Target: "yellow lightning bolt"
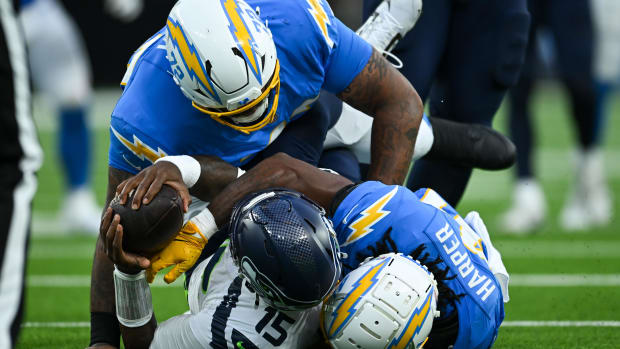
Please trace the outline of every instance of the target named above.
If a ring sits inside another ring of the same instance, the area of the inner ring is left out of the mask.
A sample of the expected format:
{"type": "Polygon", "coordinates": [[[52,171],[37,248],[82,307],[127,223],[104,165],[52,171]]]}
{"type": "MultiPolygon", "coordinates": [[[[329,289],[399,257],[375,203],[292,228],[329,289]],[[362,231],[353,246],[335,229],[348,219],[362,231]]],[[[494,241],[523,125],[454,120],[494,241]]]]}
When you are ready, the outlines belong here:
{"type": "Polygon", "coordinates": [[[252,38],[242,19],[237,11],[238,7],[237,3],[233,0],[226,0],[223,4],[227,12],[231,22],[235,29],[236,38],[241,46],[242,49],[249,60],[254,72],[258,73],[257,65],[254,56],[252,48],[250,42],[252,38]]]}
{"type": "Polygon", "coordinates": [[[167,20],[167,25],[171,38],[175,42],[177,43],[179,50],[188,68],[189,73],[197,77],[205,88],[207,88],[212,95],[216,96],[216,95],[209,83],[204,71],[195,51],[186,40],[181,28],[173,23],[169,20],[167,20]]]}
{"type": "Polygon", "coordinates": [[[361,213],[362,216],[352,223],[349,227],[352,231],[343,245],[344,246],[360,238],[373,231],[371,227],[377,223],[392,211],[384,211],[383,209],[395,194],[399,187],[393,187],[395,188],[375,202],[361,213]]]}
{"type": "Polygon", "coordinates": [[[151,162],[155,161],[159,158],[167,155],[164,151],[159,148],[155,151],[147,145],[142,142],[139,138],[133,135],[133,143],[125,138],[117,131],[111,127],[111,129],[116,138],[122,143],[131,151],[143,161],[145,157],[151,162]]]}
{"type": "Polygon", "coordinates": [[[331,326],[330,325],[329,337],[333,336],[340,327],[347,320],[351,313],[353,313],[355,304],[367,290],[371,288],[376,281],[377,283],[376,276],[379,272],[392,258],[385,258],[382,262],[373,267],[356,282],[353,284],[354,288],[346,297],[339,307],[336,310],[336,316],[331,326]]]}
{"type": "Polygon", "coordinates": [[[401,336],[400,340],[394,345],[387,348],[404,349],[409,343],[419,328],[429,312],[432,298],[431,293],[427,297],[425,303],[413,317],[409,323],[405,331],[401,336]]]}
{"type": "Polygon", "coordinates": [[[323,34],[325,39],[331,48],[333,46],[333,42],[329,36],[327,26],[330,22],[328,17],[324,9],[320,3],[320,0],[307,0],[308,4],[311,6],[308,10],[314,18],[316,22],[323,34]]]}

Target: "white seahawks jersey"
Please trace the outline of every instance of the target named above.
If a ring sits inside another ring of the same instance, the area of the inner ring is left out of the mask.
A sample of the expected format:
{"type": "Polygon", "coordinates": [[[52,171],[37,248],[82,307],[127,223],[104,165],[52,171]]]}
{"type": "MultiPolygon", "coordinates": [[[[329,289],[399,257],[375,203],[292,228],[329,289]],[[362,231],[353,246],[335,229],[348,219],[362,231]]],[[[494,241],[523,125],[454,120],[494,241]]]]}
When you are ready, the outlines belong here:
{"type": "Polygon", "coordinates": [[[195,347],[225,349],[276,348],[301,348],[308,347],[317,339],[319,324],[320,305],[307,311],[289,312],[278,311],[258,298],[247,282],[243,279],[234,264],[227,241],[212,256],[199,264],[193,272],[188,285],[188,301],[191,314],[177,316],[161,324],[157,331],[151,348],[186,348],[195,347]]]}

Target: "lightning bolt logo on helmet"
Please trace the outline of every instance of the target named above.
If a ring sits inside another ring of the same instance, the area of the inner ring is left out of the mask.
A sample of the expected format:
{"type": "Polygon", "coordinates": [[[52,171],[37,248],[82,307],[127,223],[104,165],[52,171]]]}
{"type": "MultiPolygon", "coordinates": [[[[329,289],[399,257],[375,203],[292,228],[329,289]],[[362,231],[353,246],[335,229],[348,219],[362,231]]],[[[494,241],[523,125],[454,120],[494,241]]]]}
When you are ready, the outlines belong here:
{"type": "MultiPolygon", "coordinates": [[[[253,47],[255,43],[251,33],[239,12],[242,11],[235,0],[220,0],[230,24],[229,29],[245,59],[257,80],[262,84],[262,80],[261,73],[258,67],[258,60],[253,47]]],[[[245,13],[251,15],[255,15],[255,13],[251,11],[245,13]]]]}
{"type": "Polygon", "coordinates": [[[209,94],[212,97],[219,102],[222,102],[216,92],[203,64],[199,58],[200,56],[194,45],[189,41],[180,24],[173,19],[169,17],[166,26],[168,33],[168,37],[171,43],[176,46],[181,55],[181,59],[187,71],[209,94]]]}
{"type": "Polygon", "coordinates": [[[394,338],[388,347],[388,349],[405,349],[417,333],[419,333],[427,317],[430,313],[432,300],[434,296],[433,292],[429,292],[422,306],[416,309],[414,313],[410,317],[405,329],[398,338],[394,338]]]}
{"type": "MultiPolygon", "coordinates": [[[[353,289],[347,294],[345,298],[334,311],[334,319],[327,331],[328,337],[333,337],[349,320],[356,310],[356,306],[358,302],[378,281],[377,276],[380,272],[393,258],[389,257],[373,267],[369,270],[353,284],[353,289]]],[[[345,284],[341,284],[342,287],[345,284]]]]}
{"type": "Polygon", "coordinates": [[[383,196],[361,212],[361,217],[359,218],[349,225],[351,232],[345,241],[341,246],[345,246],[353,242],[358,240],[373,231],[372,227],[388,215],[391,211],[384,210],[384,208],[396,194],[398,187],[396,186],[392,190],[383,196]]]}

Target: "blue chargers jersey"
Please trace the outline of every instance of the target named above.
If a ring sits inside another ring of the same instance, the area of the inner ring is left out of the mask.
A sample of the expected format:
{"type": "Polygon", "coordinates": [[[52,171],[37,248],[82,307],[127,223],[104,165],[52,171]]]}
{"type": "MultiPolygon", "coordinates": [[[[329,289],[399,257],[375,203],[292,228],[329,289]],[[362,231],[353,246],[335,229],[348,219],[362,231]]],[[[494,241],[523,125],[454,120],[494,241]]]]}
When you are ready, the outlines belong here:
{"type": "MultiPolygon", "coordinates": [[[[429,189],[422,189],[414,193],[402,186],[386,185],[379,182],[366,182],[359,185],[346,196],[337,208],[332,219],[342,251],[348,254],[344,264],[354,268],[365,258],[373,255],[373,250],[379,244],[392,244],[385,239],[388,233],[395,245],[395,251],[409,254],[423,243],[432,260],[441,256],[440,268],[450,267],[448,275],[457,275],[454,279],[444,281],[456,294],[464,294],[456,303],[458,314],[459,330],[454,349],[487,349],[495,342],[500,325],[504,318],[504,310],[501,287],[487,264],[488,255],[483,242],[471,229],[463,229],[465,223],[455,210],[442,199],[437,193],[429,189]]],[[[442,316],[449,315],[451,309],[440,309],[442,316]]]]}
{"type": "Polygon", "coordinates": [[[273,36],[280,65],[280,97],[274,122],[256,131],[244,133],[221,124],[192,107],[191,101],[185,97],[173,80],[165,50],[166,30],[162,29],[142,45],[132,56],[122,83],[124,90],[111,116],[109,166],[133,173],[146,167],[159,157],[167,155],[215,155],[236,166],[244,164],[274,140],[280,133],[288,122],[302,115],[318,97],[321,88],[337,94],[346,88],[365,66],[372,51],[371,46],[335,18],[326,0],[246,0],[252,8],[260,7],[260,18],[267,22],[273,36]]]}

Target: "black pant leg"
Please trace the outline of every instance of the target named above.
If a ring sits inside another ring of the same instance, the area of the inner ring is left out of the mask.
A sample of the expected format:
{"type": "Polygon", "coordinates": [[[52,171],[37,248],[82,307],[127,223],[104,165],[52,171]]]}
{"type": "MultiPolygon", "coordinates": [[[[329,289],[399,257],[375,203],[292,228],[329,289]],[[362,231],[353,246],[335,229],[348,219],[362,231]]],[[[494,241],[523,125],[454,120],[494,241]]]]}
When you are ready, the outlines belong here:
{"type": "Polygon", "coordinates": [[[31,203],[36,187],[36,179],[34,173],[41,163],[41,155],[30,113],[30,91],[24,44],[21,31],[15,16],[12,0],[0,0],[0,304],[4,315],[0,323],[0,348],[10,348],[15,346],[20,328],[23,311],[25,266],[31,218],[31,203]]]}
{"type": "MultiPolygon", "coordinates": [[[[506,2],[492,2],[481,0],[469,0],[454,3],[451,14],[450,29],[447,44],[435,82],[431,92],[430,109],[431,115],[455,121],[491,125],[492,119],[509,87],[516,83],[524,60],[530,20],[525,1],[521,0],[506,2]]],[[[416,163],[407,185],[412,190],[423,187],[431,187],[440,193],[454,207],[461,198],[470,177],[472,169],[424,159],[416,163]]]]}

